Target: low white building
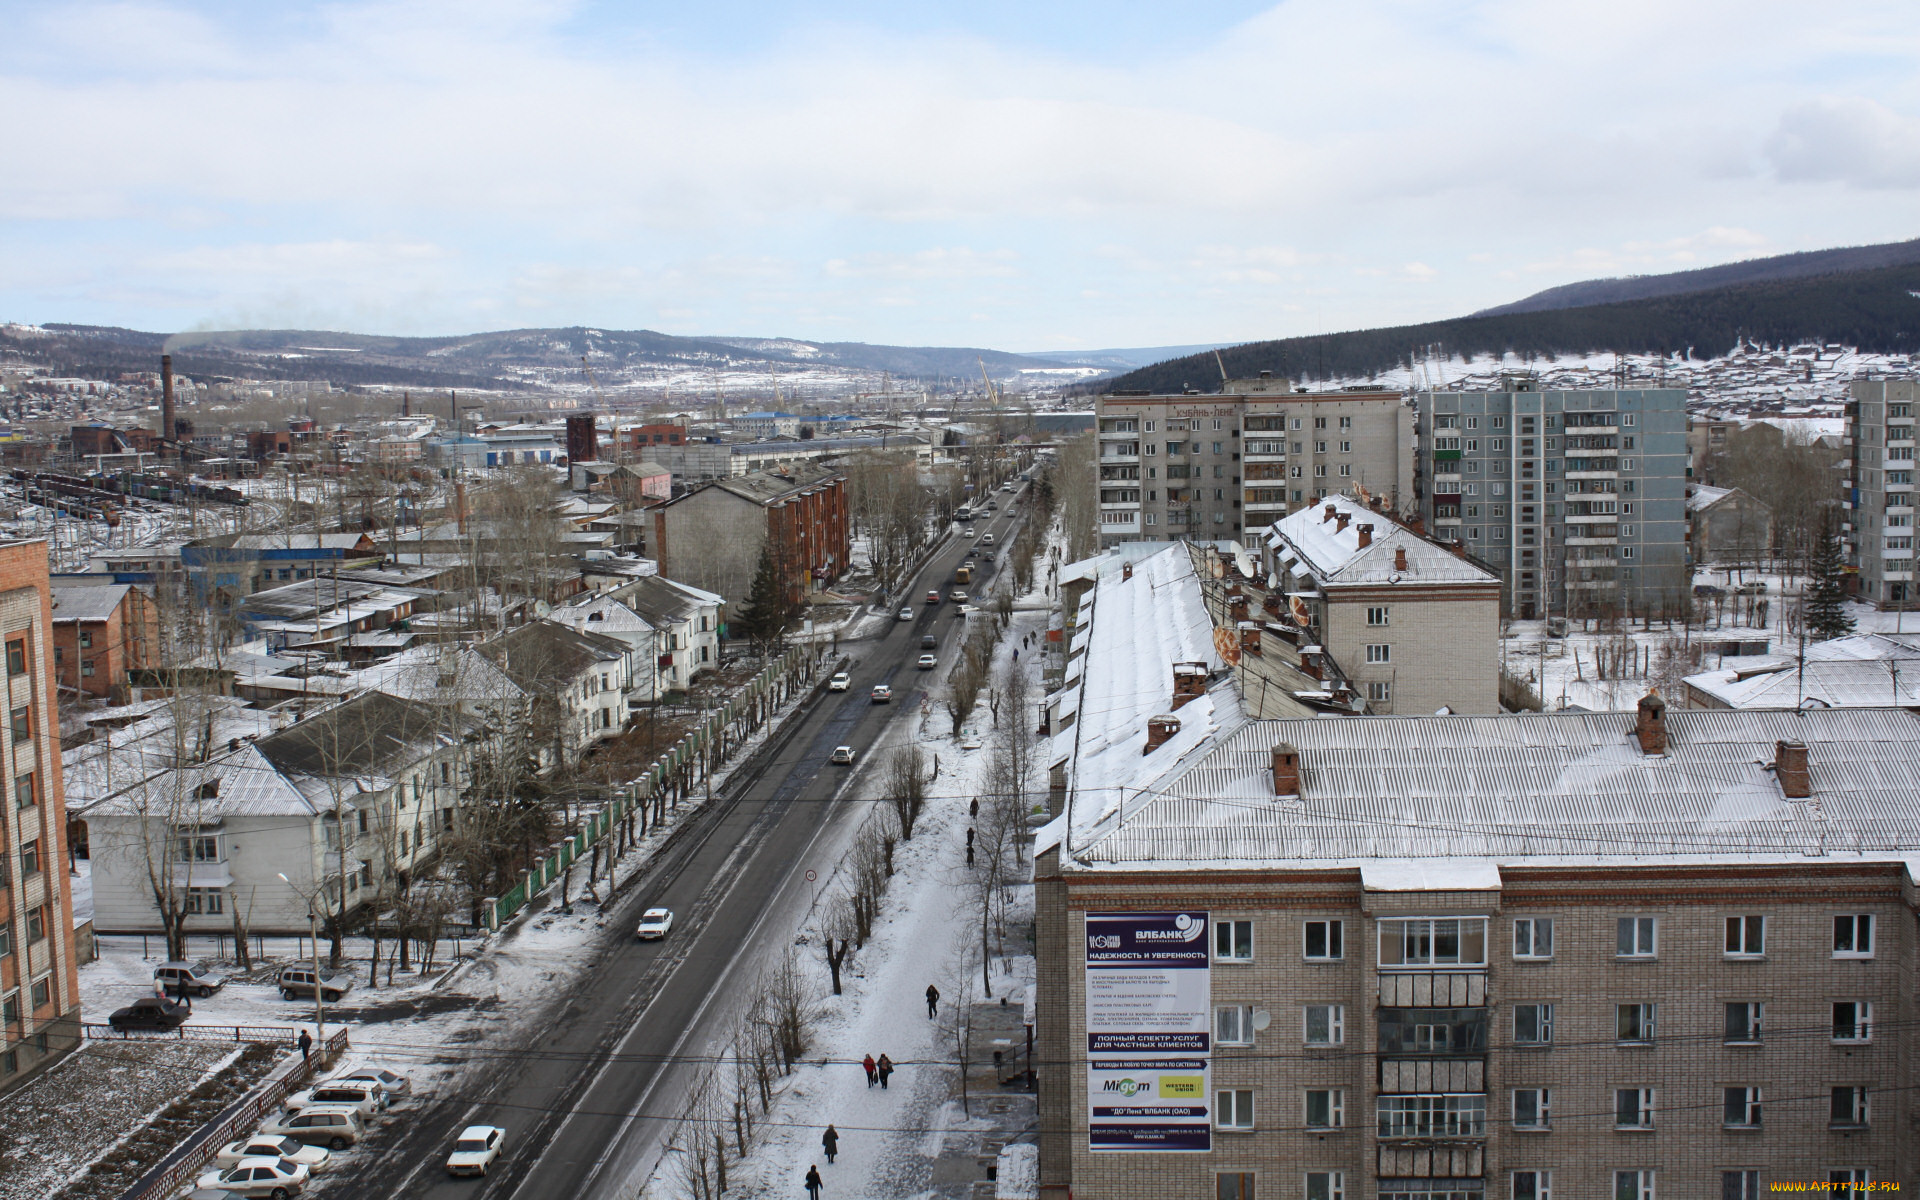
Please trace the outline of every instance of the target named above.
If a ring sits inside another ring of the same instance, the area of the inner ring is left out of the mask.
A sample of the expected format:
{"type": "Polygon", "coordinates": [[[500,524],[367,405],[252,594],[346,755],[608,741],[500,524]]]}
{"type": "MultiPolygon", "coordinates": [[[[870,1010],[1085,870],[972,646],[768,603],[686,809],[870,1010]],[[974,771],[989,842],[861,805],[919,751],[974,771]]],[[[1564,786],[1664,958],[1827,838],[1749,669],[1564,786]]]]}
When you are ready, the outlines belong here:
{"type": "Polygon", "coordinates": [[[658,575],[639,578],[606,594],[619,601],[655,629],[656,695],[684,689],[698,676],[720,665],[720,633],[726,604],[722,596],[658,575]]]}
{"type": "Polygon", "coordinates": [[[545,765],[574,762],[595,743],[616,736],[625,729],[628,706],[643,651],[615,638],[575,629],[554,621],[541,619],[478,646],[478,652],[493,661],[529,698],[534,741],[550,756],[545,765]]]}

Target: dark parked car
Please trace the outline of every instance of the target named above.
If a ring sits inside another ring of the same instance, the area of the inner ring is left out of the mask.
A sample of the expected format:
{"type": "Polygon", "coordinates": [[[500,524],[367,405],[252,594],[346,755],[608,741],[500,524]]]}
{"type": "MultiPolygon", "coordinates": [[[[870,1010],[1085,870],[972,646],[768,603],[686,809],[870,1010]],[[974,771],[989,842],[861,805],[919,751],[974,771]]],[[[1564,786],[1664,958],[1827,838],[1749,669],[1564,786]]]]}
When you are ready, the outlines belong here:
{"type": "Polygon", "coordinates": [[[187,1006],[150,996],[137,1000],[131,1005],[114,1011],[109,1017],[109,1025],[115,1029],[171,1029],[183,1024],[190,1014],[187,1006]]]}

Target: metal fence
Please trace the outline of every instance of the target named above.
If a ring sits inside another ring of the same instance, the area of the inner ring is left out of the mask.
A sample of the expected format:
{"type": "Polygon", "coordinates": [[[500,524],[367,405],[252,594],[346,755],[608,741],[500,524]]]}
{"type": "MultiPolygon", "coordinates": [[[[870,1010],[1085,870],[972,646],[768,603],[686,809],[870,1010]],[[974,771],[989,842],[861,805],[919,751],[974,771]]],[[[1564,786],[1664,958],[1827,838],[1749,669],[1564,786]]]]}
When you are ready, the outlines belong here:
{"type": "Polygon", "coordinates": [[[299,1029],[289,1027],[256,1027],[213,1025],[183,1025],[169,1029],[118,1029],[106,1024],[88,1023],[82,1025],[83,1038],[91,1040],[172,1040],[222,1042],[237,1042],[296,1045],[299,1029]]]}
{"type": "MultiPolygon", "coordinates": [[[[200,1127],[122,1195],[120,1200],[161,1200],[192,1184],[224,1145],[252,1131],[268,1115],[277,1109],[286,1096],[332,1064],[349,1046],[348,1032],[344,1027],[335,1031],[310,1059],[292,1065],[291,1069],[252,1091],[200,1127]]],[[[276,1034],[292,1031],[254,1030],[276,1034]]]]}
{"type": "Polygon", "coordinates": [[[482,919],[489,930],[497,931],[586,852],[632,814],[686,783],[697,764],[710,772],[727,750],[772,717],[774,705],[764,702],[787,677],[806,668],[818,649],[797,645],[769,665],[660,756],[641,777],[615,792],[610,802],[587,818],[581,829],[523,871],[520,881],[502,896],[482,901],[482,919]],[[752,718],[744,728],[730,735],[737,722],[752,718]],[[708,762],[707,751],[718,743],[718,750],[708,762]]]}

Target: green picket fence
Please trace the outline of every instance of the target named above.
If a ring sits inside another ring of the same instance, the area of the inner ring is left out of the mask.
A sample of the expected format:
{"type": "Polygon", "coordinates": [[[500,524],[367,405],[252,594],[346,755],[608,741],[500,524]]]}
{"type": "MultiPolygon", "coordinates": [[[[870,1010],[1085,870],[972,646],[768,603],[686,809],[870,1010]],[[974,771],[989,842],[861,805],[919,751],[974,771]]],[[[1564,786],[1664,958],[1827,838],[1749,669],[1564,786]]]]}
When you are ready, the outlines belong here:
{"type": "Polygon", "coordinates": [[[807,650],[796,646],[753,678],[741,690],[710,713],[707,720],[681,738],[641,776],[615,792],[612,801],[589,817],[580,832],[563,840],[554,852],[537,860],[515,886],[489,904],[481,913],[488,930],[497,931],[592,847],[637,808],[650,802],[679,773],[759,698],[778,683],[782,676],[804,665],[807,650]]]}

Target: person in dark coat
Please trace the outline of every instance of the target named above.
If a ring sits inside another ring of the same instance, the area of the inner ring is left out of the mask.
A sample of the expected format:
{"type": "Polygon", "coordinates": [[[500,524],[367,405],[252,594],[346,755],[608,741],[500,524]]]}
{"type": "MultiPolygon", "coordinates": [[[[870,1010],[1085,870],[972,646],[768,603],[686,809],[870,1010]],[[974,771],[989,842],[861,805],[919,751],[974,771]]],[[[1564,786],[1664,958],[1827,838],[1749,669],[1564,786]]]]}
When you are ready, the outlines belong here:
{"type": "Polygon", "coordinates": [[[937,1006],[940,994],[936,986],[929,984],[926,994],[929,1018],[934,1019],[937,1015],[937,1006]]]}
{"type": "Polygon", "coordinates": [[[839,1136],[835,1127],[830,1124],[822,1136],[822,1144],[830,1166],[834,1163],[837,1152],[839,1136]]]}
{"type": "Polygon", "coordinates": [[[811,1165],[805,1179],[805,1187],[810,1200],[818,1200],[822,1187],[822,1180],[816,1165],[811,1165]]]}
{"type": "Polygon", "coordinates": [[[296,1042],[302,1055],[303,1063],[308,1061],[313,1040],[310,1034],[303,1027],[296,1042]]]}
{"type": "Polygon", "coordinates": [[[868,1053],[863,1060],[862,1065],[866,1075],[868,1088],[874,1085],[876,1078],[876,1062],[872,1055],[868,1053]]]}
{"type": "Polygon", "coordinates": [[[883,1053],[877,1063],[877,1074],[880,1085],[884,1091],[888,1088],[888,1080],[894,1069],[894,1065],[888,1056],[883,1053]]]}

